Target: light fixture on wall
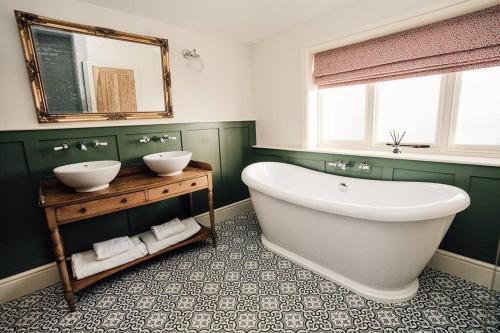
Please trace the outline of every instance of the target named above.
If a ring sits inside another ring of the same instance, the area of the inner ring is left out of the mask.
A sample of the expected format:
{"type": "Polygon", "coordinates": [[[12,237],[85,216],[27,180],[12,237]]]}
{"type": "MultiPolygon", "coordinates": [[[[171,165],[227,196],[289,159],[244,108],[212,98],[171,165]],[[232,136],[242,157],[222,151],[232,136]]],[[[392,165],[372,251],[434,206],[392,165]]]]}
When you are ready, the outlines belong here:
{"type": "Polygon", "coordinates": [[[202,72],[204,68],[204,64],[199,54],[196,49],[188,50],[190,49],[183,49],[182,52],[183,57],[187,60],[186,64],[189,69],[196,72],[202,72]]]}

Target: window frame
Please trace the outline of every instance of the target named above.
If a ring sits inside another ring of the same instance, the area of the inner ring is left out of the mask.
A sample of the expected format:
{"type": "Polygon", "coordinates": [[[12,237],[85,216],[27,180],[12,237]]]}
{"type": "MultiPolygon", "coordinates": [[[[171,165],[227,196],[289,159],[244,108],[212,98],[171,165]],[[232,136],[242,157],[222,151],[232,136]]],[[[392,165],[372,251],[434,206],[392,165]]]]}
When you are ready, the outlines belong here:
{"type": "MultiPolygon", "coordinates": [[[[425,154],[477,156],[478,157],[500,157],[500,145],[459,145],[454,143],[455,134],[459,109],[459,101],[461,85],[461,72],[452,72],[454,73],[441,74],[441,78],[435,138],[435,144],[430,144],[430,148],[422,148],[402,147],[403,151],[409,153],[425,154]]],[[[365,111],[365,138],[361,141],[356,141],[322,140],[321,123],[322,117],[320,89],[316,89],[316,96],[317,100],[316,109],[317,120],[316,129],[316,148],[327,148],[332,149],[337,148],[359,150],[388,151],[389,147],[384,143],[380,142],[376,142],[376,122],[377,118],[376,101],[376,83],[370,83],[366,84],[367,91],[365,97],[366,108],[365,111]]],[[[418,143],[406,143],[409,144],[420,144],[418,143]]]]}
{"type": "Polygon", "coordinates": [[[322,126],[323,112],[321,112],[323,101],[321,90],[317,88],[317,97],[318,115],[317,130],[318,136],[317,140],[319,147],[329,147],[333,146],[346,148],[347,147],[354,147],[361,148],[366,147],[369,143],[369,139],[371,135],[371,118],[369,117],[371,106],[371,94],[373,93],[373,89],[370,88],[368,83],[365,87],[365,115],[364,132],[364,136],[363,140],[322,140],[322,126]]]}
{"type": "Polygon", "coordinates": [[[450,113],[450,127],[448,133],[448,142],[447,149],[450,153],[459,154],[473,154],[477,156],[500,156],[500,145],[471,145],[457,144],[454,142],[457,124],[459,109],[459,102],[462,85],[462,73],[460,72],[455,73],[455,80],[453,90],[453,95],[451,100],[450,113]]]}

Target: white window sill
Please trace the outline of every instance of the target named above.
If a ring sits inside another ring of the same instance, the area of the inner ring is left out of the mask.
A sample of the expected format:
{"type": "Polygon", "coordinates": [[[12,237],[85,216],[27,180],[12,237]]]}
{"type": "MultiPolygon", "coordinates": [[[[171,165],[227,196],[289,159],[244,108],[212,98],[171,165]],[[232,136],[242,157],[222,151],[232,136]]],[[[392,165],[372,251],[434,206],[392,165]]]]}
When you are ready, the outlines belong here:
{"type": "Polygon", "coordinates": [[[306,149],[281,146],[263,145],[253,145],[254,148],[272,149],[302,152],[322,153],[333,154],[359,156],[385,158],[404,160],[426,161],[431,162],[449,163],[486,166],[500,167],[500,158],[481,157],[446,155],[414,153],[408,153],[394,154],[389,151],[361,150],[353,149],[329,148],[306,149]]]}

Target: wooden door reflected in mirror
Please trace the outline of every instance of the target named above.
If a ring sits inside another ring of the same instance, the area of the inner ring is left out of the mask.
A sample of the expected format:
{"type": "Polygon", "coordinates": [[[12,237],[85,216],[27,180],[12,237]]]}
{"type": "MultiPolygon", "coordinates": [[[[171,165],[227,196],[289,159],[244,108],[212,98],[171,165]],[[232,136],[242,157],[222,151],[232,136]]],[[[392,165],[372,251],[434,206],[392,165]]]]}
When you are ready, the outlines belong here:
{"type": "Polygon", "coordinates": [[[114,112],[114,110],[120,110],[123,112],[137,112],[135,85],[134,71],[130,69],[113,68],[94,66],[93,65],[92,70],[94,82],[94,88],[93,93],[95,97],[91,99],[96,101],[95,109],[96,109],[98,113],[107,113],[114,112]]]}

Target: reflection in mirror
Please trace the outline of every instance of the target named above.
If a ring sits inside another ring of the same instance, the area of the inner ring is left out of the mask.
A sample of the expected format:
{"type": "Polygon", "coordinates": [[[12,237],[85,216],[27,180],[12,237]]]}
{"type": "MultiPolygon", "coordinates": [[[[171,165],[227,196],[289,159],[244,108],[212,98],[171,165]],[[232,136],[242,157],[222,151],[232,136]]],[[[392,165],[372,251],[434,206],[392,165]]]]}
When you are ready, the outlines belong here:
{"type": "Polygon", "coordinates": [[[106,38],[36,26],[31,28],[49,113],[56,114],[134,112],[149,111],[165,111],[165,104],[162,71],[161,48],[158,46],[106,38]]]}

